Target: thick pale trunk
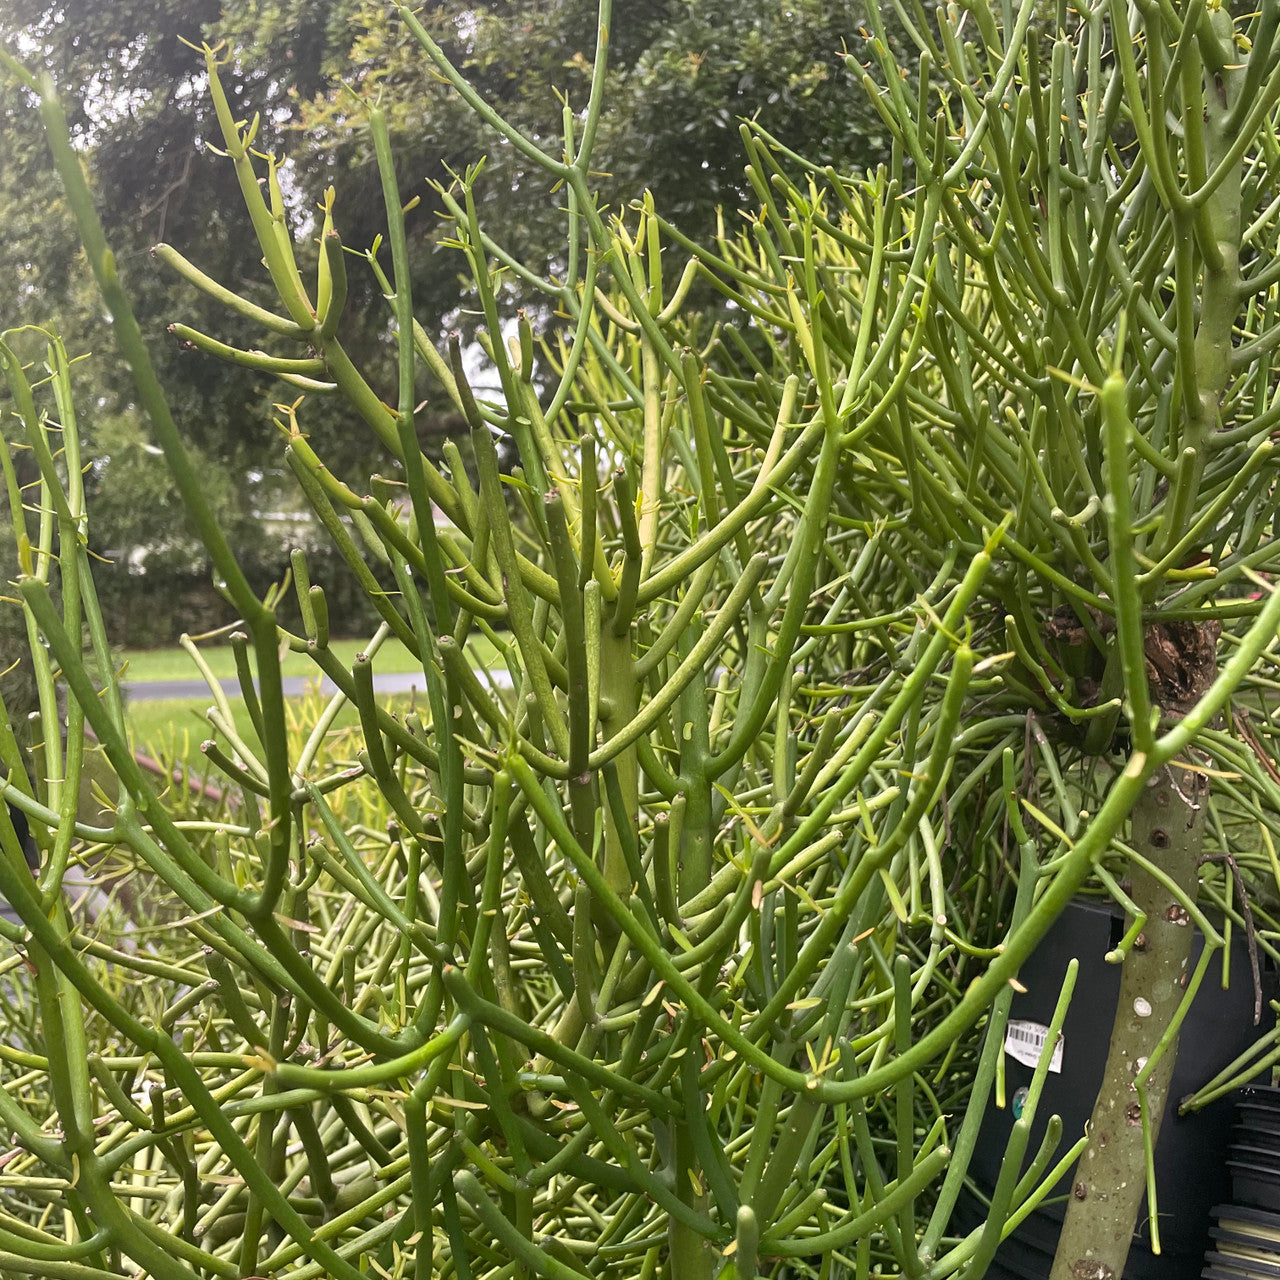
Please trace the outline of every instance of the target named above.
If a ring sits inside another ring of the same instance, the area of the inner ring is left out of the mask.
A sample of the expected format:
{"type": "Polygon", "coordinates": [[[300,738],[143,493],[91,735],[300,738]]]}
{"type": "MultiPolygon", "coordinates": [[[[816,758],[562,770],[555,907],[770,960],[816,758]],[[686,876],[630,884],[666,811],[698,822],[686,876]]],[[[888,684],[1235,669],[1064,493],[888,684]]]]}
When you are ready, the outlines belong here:
{"type": "MultiPolygon", "coordinates": [[[[1078,1165],[1050,1280],[1111,1280],[1122,1273],[1145,1190],[1144,1140],[1141,1105],[1133,1081],[1164,1035],[1184,994],[1193,930],[1186,911],[1172,891],[1134,861],[1132,865],[1132,900],[1147,917],[1143,930],[1125,960],[1104,1081],[1089,1124],[1089,1143],[1078,1165]]],[[[1176,761],[1155,774],[1133,812],[1131,841],[1136,851],[1161,868],[1188,898],[1195,899],[1202,842],[1204,775],[1181,768],[1176,761]]],[[[1148,1122],[1155,1145],[1176,1055],[1175,1045],[1162,1058],[1146,1082],[1148,1122]]]]}

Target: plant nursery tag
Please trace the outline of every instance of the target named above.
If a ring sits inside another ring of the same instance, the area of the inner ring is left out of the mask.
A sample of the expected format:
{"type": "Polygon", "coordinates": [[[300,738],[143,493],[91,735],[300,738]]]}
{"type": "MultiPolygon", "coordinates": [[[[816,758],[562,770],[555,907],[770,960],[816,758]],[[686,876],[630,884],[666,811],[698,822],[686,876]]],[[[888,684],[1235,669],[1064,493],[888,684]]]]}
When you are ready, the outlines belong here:
{"type": "MultiPolygon", "coordinates": [[[[1049,1034],[1049,1028],[1045,1025],[1029,1021],[1010,1021],[1007,1025],[1004,1049],[1007,1054],[1026,1066],[1034,1068],[1037,1064],[1049,1034]]],[[[1053,1050],[1049,1066],[1050,1072],[1061,1073],[1065,1039],[1060,1033],[1053,1050]]]]}

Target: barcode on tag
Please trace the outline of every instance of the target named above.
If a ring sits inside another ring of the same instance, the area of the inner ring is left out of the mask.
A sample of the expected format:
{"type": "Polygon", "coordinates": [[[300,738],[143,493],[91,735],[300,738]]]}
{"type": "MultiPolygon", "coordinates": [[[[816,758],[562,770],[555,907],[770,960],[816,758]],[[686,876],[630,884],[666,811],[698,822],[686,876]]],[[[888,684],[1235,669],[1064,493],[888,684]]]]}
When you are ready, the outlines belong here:
{"type": "MultiPolygon", "coordinates": [[[[1006,1053],[1022,1064],[1034,1068],[1037,1064],[1048,1037],[1049,1028],[1043,1024],[1027,1021],[1012,1021],[1007,1024],[1004,1049],[1006,1053]]],[[[1050,1072],[1061,1073],[1064,1045],[1064,1038],[1060,1033],[1053,1049],[1049,1067],[1050,1072]]]]}

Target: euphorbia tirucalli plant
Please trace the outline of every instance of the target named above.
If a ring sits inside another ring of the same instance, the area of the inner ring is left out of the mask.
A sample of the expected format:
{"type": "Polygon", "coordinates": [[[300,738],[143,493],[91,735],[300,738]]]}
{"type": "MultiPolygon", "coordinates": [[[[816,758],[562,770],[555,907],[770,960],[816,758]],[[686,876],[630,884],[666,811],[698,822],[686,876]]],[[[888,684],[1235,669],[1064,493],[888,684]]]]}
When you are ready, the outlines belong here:
{"type": "MultiPolygon", "coordinates": [[[[1003,515],[1013,517],[981,596],[1002,623],[992,641],[1011,655],[986,711],[1025,711],[1048,737],[1036,771],[1072,815],[1065,828],[1041,827],[1076,852],[1132,778],[1131,813],[1107,838],[1123,837],[1124,864],[1101,872],[1131,915],[1123,943],[1109,957],[1124,967],[1105,1085],[1096,1103],[1053,1271],[1054,1280],[1120,1275],[1144,1191],[1158,1251],[1158,1200],[1150,1154],[1164,1109],[1180,1021],[1213,949],[1188,973],[1195,900],[1221,894],[1220,868],[1272,847],[1275,763],[1247,717],[1261,706],[1245,675],[1260,642],[1274,644],[1269,618],[1277,553],[1275,314],[1277,219],[1274,166],[1280,69],[1276,6],[1106,4],[1089,7],[964,4],[927,14],[921,5],[894,4],[920,55],[915,67],[896,63],[877,8],[869,9],[868,86],[898,144],[894,190],[842,201],[858,225],[852,235],[818,207],[810,224],[826,241],[816,252],[795,234],[780,251],[816,267],[817,297],[842,299],[822,311],[827,343],[875,350],[883,309],[872,305],[878,264],[895,257],[928,277],[930,295],[917,360],[837,491],[851,513],[902,516],[896,554],[922,575],[953,575],[1003,515]],[[850,270],[870,281],[861,299],[839,289],[835,274],[850,270]]],[[[776,179],[770,186],[757,184],[769,211],[806,208],[814,197],[776,179]]],[[[710,271],[733,257],[767,258],[757,236],[703,257],[710,271]]],[[[776,305],[766,287],[746,287],[757,314],[776,305]]],[[[791,348],[777,346],[772,376],[796,366],[791,348]]]]}
{"type": "Polygon", "coordinates": [[[151,366],[50,82],[4,59],[34,95],[140,402],[243,625],[236,651],[253,733],[237,732],[215,680],[210,755],[239,799],[214,824],[175,814],[136,765],[114,682],[100,696],[81,654],[82,633],[110,670],[90,573],[69,361],[54,341],[43,391],[14,332],[0,348],[22,438],[37,454],[43,486],[20,587],[42,675],[43,754],[32,773],[5,735],[6,798],[30,816],[46,854],[35,881],[5,829],[0,886],[23,920],[4,934],[28,956],[44,1044],[14,1061],[49,1084],[50,1118],[0,1089],[17,1193],[0,1206],[0,1267],[25,1275],[279,1276],[866,1275],[877,1260],[914,1275],[981,1274],[1008,1224],[1031,1210],[1081,1148],[1025,1150],[1068,983],[985,1225],[961,1241],[946,1233],[1001,1052],[1012,981],[1030,949],[1180,761],[1190,759],[1276,635],[1280,596],[1217,611],[1245,620],[1225,663],[1194,687],[1174,724],[1156,718],[1143,658],[1153,600],[1242,492],[1262,503],[1265,454],[1237,480],[1176,455],[1166,494],[1133,482],[1173,445],[1148,429],[1125,356],[1172,366],[1104,296],[1092,356],[1070,328],[1061,351],[1004,322],[1029,286],[1004,259],[1026,214],[996,214],[986,258],[970,242],[1002,171],[969,180],[1005,94],[1044,105],[1025,12],[1007,31],[981,10],[982,50],[947,48],[990,67],[991,125],[942,121],[923,144],[895,73],[888,112],[920,187],[822,174],[803,192],[778,173],[765,139],[747,138],[762,207],[748,248],[690,246],[646,203],[624,224],[598,210],[589,177],[611,14],[602,4],[594,93],[555,151],[516,132],[474,93],[407,9],[398,15],[445,79],[553,185],[566,210],[565,257],[554,280],[527,271],[475,219],[468,180],[440,193],[475,283],[500,397],[477,398],[457,344],[444,356],[414,322],[401,199],[381,109],[365,114],[382,177],[389,254],[362,253],[387,296],[400,376],[380,395],[340,343],[349,253],[341,240],[341,193],[325,197],[315,279],[303,280],[274,161],[260,154],[259,124],[233,118],[208,49],[209,88],[278,308],[245,300],[163,245],[159,260],[263,328],[265,350],[242,350],[175,323],[181,341],[281,378],[284,452],[302,491],[375,602],[384,628],[349,670],[333,656],[325,589],[293,558],[301,632],[280,627],[281,592],[255,597],[212,515],[151,366]],[[78,841],[128,851],[187,909],[171,959],[81,946],[64,879],[78,841]],[[1043,850],[1020,807],[1027,706],[1039,698],[1071,720],[1104,723],[1117,757],[1083,785],[1071,771],[1040,821],[1064,846],[1043,850]],[[290,735],[280,676],[281,649],[307,653],[358,710],[362,742],[353,759],[332,760],[324,730],[290,735]],[[391,476],[335,476],[308,441],[299,394],[338,396],[398,460],[391,476]],[[377,645],[394,633],[421,658],[426,707],[393,715],[373,696],[377,645]],[[1101,698],[1085,698],[1050,654],[1058,603],[1072,603],[1103,664],[1101,698]],[[86,826],[75,811],[86,720],[120,779],[120,800],[106,825],[86,826]],[[699,275],[728,295],[752,327],[695,349],[685,308],[699,275]],[[421,392],[449,397],[472,430],[438,468],[418,447],[421,392]],[[158,1017],[141,1016],[105,977],[99,957],[161,985],[158,1017]],[[1187,526],[1153,558],[1149,518],[1173,493],[1187,526]],[[1000,418],[1020,368],[1033,392],[1026,442],[1000,418]],[[992,912],[984,895],[1006,856],[1017,855],[1017,898],[992,912]],[[510,691],[466,657],[473,635],[497,647],[510,691]],[[1079,434],[1062,436],[1053,466],[1042,458],[1048,404],[1079,434]],[[513,279],[531,305],[508,326],[502,306],[513,279]],[[61,1221],[32,1206],[50,1183],[65,1197],[61,1221]],[[1097,509],[1057,521],[1086,479],[1097,509]],[[1014,620],[992,640],[986,617],[994,597],[1014,620]],[[494,434],[510,437],[520,465],[504,475],[494,434]],[[69,695],[66,747],[58,730],[56,673],[69,695]],[[540,344],[533,319],[555,311],[564,327],[540,344]],[[106,1025],[111,1051],[92,1054],[88,1030],[106,1025]],[[962,1050],[958,1038],[985,1017],[986,1037],[962,1050]]]}

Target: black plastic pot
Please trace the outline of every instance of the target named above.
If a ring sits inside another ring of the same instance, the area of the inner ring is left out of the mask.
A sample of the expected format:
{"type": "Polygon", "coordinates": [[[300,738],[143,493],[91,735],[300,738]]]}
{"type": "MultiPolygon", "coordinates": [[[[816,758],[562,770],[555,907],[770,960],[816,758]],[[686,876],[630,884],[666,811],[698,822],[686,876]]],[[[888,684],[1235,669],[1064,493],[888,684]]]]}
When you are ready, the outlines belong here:
{"type": "Polygon", "coordinates": [[[1253,1125],[1248,1126],[1237,1123],[1233,1131],[1233,1148],[1239,1150],[1252,1150],[1270,1154],[1280,1152],[1280,1128],[1272,1126],[1253,1125]]]}
{"type": "Polygon", "coordinates": [[[1280,1280],[1280,1265],[1241,1255],[1211,1251],[1205,1257],[1206,1266],[1234,1277],[1239,1276],[1259,1277],[1263,1280],[1280,1280]]]}
{"type": "Polygon", "coordinates": [[[1273,1211],[1280,1211],[1280,1169],[1273,1153],[1234,1146],[1231,1151],[1234,1157],[1226,1162],[1231,1172],[1233,1201],[1273,1211]]]}
{"type": "MultiPolygon", "coordinates": [[[[1253,1026],[1254,993],[1245,943],[1233,940],[1230,989],[1222,990],[1221,956],[1213,958],[1184,1025],[1167,1108],[1155,1154],[1162,1250],[1158,1257],[1150,1251],[1145,1198],[1124,1280],[1197,1280],[1204,1268],[1212,1206],[1233,1197],[1227,1163],[1236,1099],[1226,1097],[1194,1114],[1178,1116],[1177,1103],[1216,1075],[1269,1028],[1253,1026]]],[[[1062,1070],[1049,1076],[1036,1116],[1028,1150],[1036,1150],[1051,1114],[1062,1116],[1064,1149],[1083,1134],[1102,1081],[1119,991],[1120,969],[1103,958],[1122,936],[1124,920],[1111,905],[1080,900],[1069,906],[1025,964],[1019,978],[1026,991],[1013,997],[1010,1019],[1048,1025],[1071,958],[1080,961],[1074,997],[1064,1023],[1062,1070]]],[[[1072,1182],[1068,1173],[1042,1205],[1003,1242],[987,1275],[990,1280],[1042,1280],[1048,1276],[1072,1182]]],[[[984,1195],[993,1188],[1015,1116],[1013,1105],[998,1108],[990,1103],[969,1174],[984,1195]]],[[[968,1231],[986,1217],[979,1197],[966,1193],[956,1207],[955,1227],[968,1231]]],[[[1033,1069],[1006,1055],[1006,1097],[1011,1102],[1032,1079],[1033,1069]]],[[[1264,971],[1264,996],[1275,995],[1275,974],[1264,971]]],[[[1266,1099],[1267,1123],[1280,1122],[1280,1095],[1274,1112],[1266,1099]]],[[[1190,964],[1194,968],[1203,946],[1197,935],[1190,964]]]]}
{"type": "Polygon", "coordinates": [[[1276,1246],[1274,1238],[1259,1237],[1247,1229],[1234,1229],[1229,1226],[1218,1225],[1211,1228],[1209,1234],[1212,1243],[1221,1254],[1239,1257],[1257,1257],[1264,1261],[1275,1261],[1274,1250],[1276,1246]]]}

